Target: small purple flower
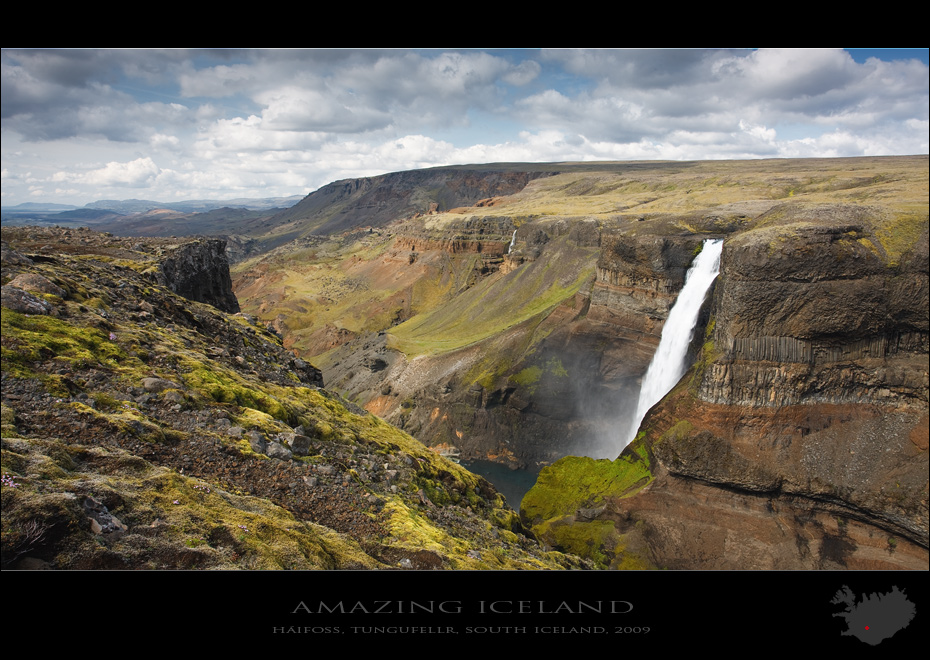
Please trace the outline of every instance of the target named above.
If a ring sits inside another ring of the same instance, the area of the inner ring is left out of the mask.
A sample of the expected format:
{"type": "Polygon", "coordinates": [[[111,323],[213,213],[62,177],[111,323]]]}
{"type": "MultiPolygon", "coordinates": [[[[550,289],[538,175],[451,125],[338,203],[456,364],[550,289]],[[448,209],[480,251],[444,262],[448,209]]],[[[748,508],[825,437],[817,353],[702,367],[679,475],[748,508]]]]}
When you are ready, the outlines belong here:
{"type": "Polygon", "coordinates": [[[109,338],[111,341],[115,341],[117,338],[116,334],[112,332],[109,333],[109,338]]]}
{"type": "Polygon", "coordinates": [[[173,501],[173,504],[178,505],[180,505],[179,499],[178,501],[177,499],[173,501]]]}

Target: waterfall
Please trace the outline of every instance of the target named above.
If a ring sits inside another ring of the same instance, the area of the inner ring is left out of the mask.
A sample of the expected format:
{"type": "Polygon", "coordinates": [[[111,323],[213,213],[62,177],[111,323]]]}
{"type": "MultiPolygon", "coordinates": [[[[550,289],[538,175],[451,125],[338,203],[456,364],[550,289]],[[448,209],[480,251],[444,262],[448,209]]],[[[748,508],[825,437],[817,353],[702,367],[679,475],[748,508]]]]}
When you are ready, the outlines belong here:
{"type": "Polygon", "coordinates": [[[516,236],[517,230],[515,229],[512,236],[512,239],[508,248],[507,254],[510,254],[515,243],[516,236]]]}
{"type": "Polygon", "coordinates": [[[700,308],[707,292],[718,274],[723,240],[705,240],[702,250],[688,270],[684,286],[670,312],[662,331],[660,343],[643,380],[633,423],[622,445],[621,450],[633,440],[645,415],[681,378],[688,368],[685,362],[687,352],[697,320],[700,308]]]}

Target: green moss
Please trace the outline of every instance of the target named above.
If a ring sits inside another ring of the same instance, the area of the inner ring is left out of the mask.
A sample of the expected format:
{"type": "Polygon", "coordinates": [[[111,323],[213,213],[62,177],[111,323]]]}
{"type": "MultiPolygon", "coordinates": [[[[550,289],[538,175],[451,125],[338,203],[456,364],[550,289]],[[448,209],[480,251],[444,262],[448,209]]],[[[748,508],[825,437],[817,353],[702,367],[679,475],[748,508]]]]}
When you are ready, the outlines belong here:
{"type": "Polygon", "coordinates": [[[713,331],[716,320],[712,317],[709,322],[705,334],[706,340],[689,372],[690,376],[688,382],[689,391],[696,396],[703,380],[705,370],[720,357],[717,353],[713,336],[713,331]]]}
{"type": "Polygon", "coordinates": [[[877,228],[875,233],[886,253],[888,258],[889,265],[894,266],[899,265],[902,256],[913,249],[918,240],[927,232],[928,218],[927,214],[913,213],[906,213],[895,216],[891,221],[883,223],[877,228]]]}
{"type": "Polygon", "coordinates": [[[560,358],[553,358],[547,362],[547,371],[551,373],[554,376],[558,378],[568,377],[568,373],[562,364],[560,358]]]}
{"type": "Polygon", "coordinates": [[[535,531],[551,545],[561,551],[588,558],[595,562],[600,568],[606,568],[622,558],[623,539],[611,521],[599,521],[579,522],[568,518],[550,521],[538,526],[535,531]]]}
{"type": "Polygon", "coordinates": [[[567,377],[568,373],[558,358],[551,358],[541,366],[537,365],[532,365],[509,377],[510,382],[523,388],[530,394],[534,394],[537,388],[537,386],[545,382],[546,378],[560,378],[567,377]]]}
{"type": "Polygon", "coordinates": [[[97,392],[92,395],[96,409],[103,412],[113,412],[118,410],[122,407],[124,402],[117,399],[109,394],[102,392],[97,392]]]}
{"type": "Polygon", "coordinates": [[[262,411],[246,407],[243,407],[239,413],[234,418],[237,424],[247,429],[257,429],[269,435],[272,435],[290,430],[290,428],[277,420],[272,416],[262,411]]]}
{"type": "Polygon", "coordinates": [[[638,447],[631,451],[625,452],[615,461],[570,456],[563,458],[540,472],[537,482],[524,498],[521,504],[522,517],[534,524],[571,514],[581,508],[591,508],[602,504],[606,498],[630,497],[653,479],[644,447],[638,447]]]}
{"type": "Polygon", "coordinates": [[[550,569],[559,567],[565,560],[557,553],[550,553],[547,558],[537,559],[526,555],[519,551],[520,538],[505,526],[514,522],[502,514],[498,522],[498,544],[492,548],[483,547],[475,548],[467,538],[451,535],[447,530],[437,526],[426,516],[403,502],[400,498],[395,497],[388,500],[382,512],[382,520],[394,548],[407,550],[413,553],[428,551],[435,554],[442,560],[443,567],[456,570],[509,569],[550,569]]]}
{"type": "Polygon", "coordinates": [[[459,349],[482,341],[538,316],[542,317],[564,301],[572,297],[593,274],[594,268],[585,269],[571,282],[565,285],[558,281],[550,281],[546,263],[534,268],[522,267],[502,278],[489,278],[458,296],[451,302],[437,307],[427,313],[416,316],[392,329],[390,345],[408,355],[437,354],[459,349]]]}
{"type": "MultiPolygon", "coordinates": [[[[115,432],[137,437],[142,440],[153,443],[161,443],[166,441],[166,435],[161,426],[150,420],[142,413],[131,405],[125,402],[117,402],[118,406],[111,412],[103,411],[92,408],[79,402],[72,402],[65,404],[81,414],[95,418],[112,426],[115,432]]],[[[180,433],[173,430],[172,433],[180,433]]]]}
{"type": "Polygon", "coordinates": [[[688,439],[691,435],[694,429],[693,424],[686,420],[680,420],[670,428],[663,433],[661,437],[661,441],[679,442],[688,439]]]}
{"type": "Polygon", "coordinates": [[[279,399],[267,392],[257,389],[238,375],[217,364],[206,365],[189,359],[184,359],[182,369],[185,381],[188,386],[216,402],[236,405],[264,413],[275,419],[294,425],[297,421],[295,413],[282,403],[279,399]]]}
{"type": "Polygon", "coordinates": [[[31,363],[53,358],[67,362],[76,369],[98,366],[113,368],[119,366],[121,360],[127,357],[117,343],[109,339],[109,333],[98,329],[74,325],[69,321],[49,316],[30,316],[4,309],[2,315],[2,333],[6,341],[3,348],[3,361],[5,366],[9,363],[23,367],[31,363]]]}
{"type": "Polygon", "coordinates": [[[2,424],[2,436],[4,437],[15,436],[17,433],[15,425],[16,419],[15,411],[13,408],[3,405],[0,408],[0,424],[2,424]]]}
{"type": "Polygon", "coordinates": [[[709,341],[712,340],[715,328],[716,322],[716,318],[712,315],[709,319],[705,328],[705,341],[709,341]]]}
{"type": "Polygon", "coordinates": [[[101,297],[93,297],[85,300],[83,304],[87,307],[99,310],[106,310],[109,306],[109,302],[101,297]]]}
{"type": "Polygon", "coordinates": [[[331,424],[325,421],[318,421],[313,424],[312,428],[316,436],[317,436],[326,441],[332,441],[337,437],[334,429],[331,424]]]}
{"type": "Polygon", "coordinates": [[[511,376],[510,380],[516,384],[523,387],[528,387],[538,382],[542,375],[543,371],[540,367],[533,365],[522,370],[518,373],[511,376]]]}
{"type": "Polygon", "coordinates": [[[627,552],[625,539],[611,520],[585,519],[577,517],[578,510],[589,509],[596,516],[599,509],[606,506],[609,499],[630,497],[652,481],[648,453],[639,436],[616,461],[600,460],[581,457],[566,457],[541,471],[537,483],[525,496],[521,505],[521,517],[541,540],[561,551],[578,555],[593,560],[600,568],[640,569],[652,567],[647,560],[627,552]]]}
{"type": "Polygon", "coordinates": [[[427,478],[419,478],[416,482],[421,488],[427,498],[434,504],[443,507],[454,502],[448,491],[439,484],[427,478]]]}
{"type": "Polygon", "coordinates": [[[440,529],[436,527],[427,519],[408,507],[398,499],[394,498],[387,503],[383,511],[386,517],[386,526],[389,534],[397,539],[401,547],[430,550],[438,552],[445,552],[447,545],[453,541],[440,529]]]}

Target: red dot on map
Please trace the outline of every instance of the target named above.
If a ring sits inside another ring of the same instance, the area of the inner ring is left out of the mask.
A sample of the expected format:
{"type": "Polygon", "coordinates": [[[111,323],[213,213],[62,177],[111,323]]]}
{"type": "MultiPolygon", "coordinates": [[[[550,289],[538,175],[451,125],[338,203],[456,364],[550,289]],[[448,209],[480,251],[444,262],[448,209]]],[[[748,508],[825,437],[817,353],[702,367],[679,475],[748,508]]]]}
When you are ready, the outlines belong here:
{"type": "Polygon", "coordinates": [[[865,630],[869,630],[869,626],[865,626],[865,630]]]}

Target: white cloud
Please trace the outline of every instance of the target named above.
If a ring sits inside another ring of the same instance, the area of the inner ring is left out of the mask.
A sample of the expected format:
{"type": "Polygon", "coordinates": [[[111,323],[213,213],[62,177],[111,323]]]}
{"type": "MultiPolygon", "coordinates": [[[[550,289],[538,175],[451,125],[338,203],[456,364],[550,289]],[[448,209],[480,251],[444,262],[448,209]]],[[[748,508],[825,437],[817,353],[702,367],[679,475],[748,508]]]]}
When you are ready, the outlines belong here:
{"type": "Polygon", "coordinates": [[[530,83],[540,75],[541,67],[538,62],[531,60],[525,60],[512,68],[503,75],[502,79],[509,84],[517,86],[523,86],[530,83]]]}
{"type": "Polygon", "coordinates": [[[51,177],[51,181],[78,183],[104,187],[132,187],[136,188],[151,185],[161,172],[160,168],[148,156],[128,162],[109,162],[104,167],[82,173],[68,172],[59,172],[51,177]]]}
{"type": "Polygon", "coordinates": [[[259,94],[256,99],[265,107],[262,111],[263,126],[273,130],[349,133],[365,132],[383,128],[391,124],[392,119],[390,114],[381,109],[360,103],[349,95],[335,94],[290,86],[259,94]]]}
{"type": "Polygon", "coordinates": [[[257,87],[262,88],[264,69],[250,64],[238,64],[234,65],[220,65],[200,70],[196,70],[187,65],[178,78],[178,85],[181,96],[189,98],[194,97],[224,98],[241,94],[257,87]]]}
{"type": "Polygon", "coordinates": [[[713,70],[728,74],[717,78],[726,85],[740,91],[740,98],[789,100],[822,95],[838,88],[843,88],[855,80],[857,76],[857,66],[847,52],[834,49],[761,49],[742,56],[724,59],[714,63],[713,70]]]}
{"type": "Polygon", "coordinates": [[[181,146],[181,140],[175,135],[156,133],[149,138],[149,143],[154,149],[159,150],[165,149],[174,150],[181,146]]]}
{"type": "Polygon", "coordinates": [[[765,143],[774,143],[776,136],[776,131],[765,126],[753,125],[740,119],[739,126],[741,131],[765,143]]]}

